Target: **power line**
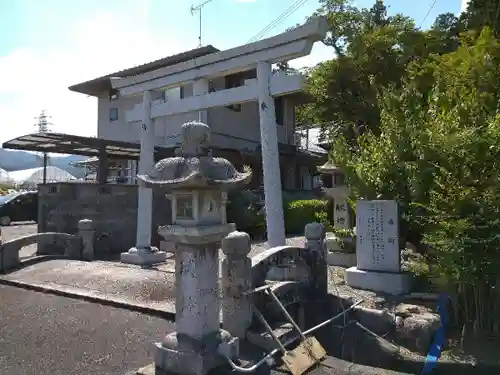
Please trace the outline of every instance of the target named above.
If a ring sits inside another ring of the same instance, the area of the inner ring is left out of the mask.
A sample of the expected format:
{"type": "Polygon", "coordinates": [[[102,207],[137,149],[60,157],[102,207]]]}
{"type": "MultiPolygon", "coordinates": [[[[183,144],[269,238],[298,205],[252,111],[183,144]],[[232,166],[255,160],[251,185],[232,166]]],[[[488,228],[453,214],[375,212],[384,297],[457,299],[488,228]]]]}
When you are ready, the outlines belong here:
{"type": "Polygon", "coordinates": [[[259,33],[249,40],[248,44],[249,43],[259,40],[267,34],[271,30],[275,27],[282,22],[309,0],[297,0],[280,15],[263,29],[259,33]]]}
{"type": "Polygon", "coordinates": [[[246,43],[250,43],[259,40],[275,27],[281,23],[285,20],[307,2],[309,0],[296,0],[293,4],[288,7],[284,12],[269,24],[257,34],[246,43]]]}
{"type": "Polygon", "coordinates": [[[419,27],[419,29],[421,28],[423,24],[426,20],[432,10],[436,4],[437,2],[437,0],[434,0],[425,16],[421,23],[419,27]]]}

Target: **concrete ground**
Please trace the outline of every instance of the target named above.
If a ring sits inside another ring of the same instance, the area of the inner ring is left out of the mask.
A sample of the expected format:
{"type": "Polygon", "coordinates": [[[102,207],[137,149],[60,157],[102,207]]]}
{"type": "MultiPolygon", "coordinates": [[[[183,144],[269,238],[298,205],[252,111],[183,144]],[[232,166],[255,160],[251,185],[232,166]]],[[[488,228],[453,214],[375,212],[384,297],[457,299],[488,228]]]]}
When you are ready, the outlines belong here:
{"type": "Polygon", "coordinates": [[[0,275],[0,282],[8,282],[13,285],[21,285],[32,289],[53,292],[61,295],[78,297],[119,306],[128,305],[141,311],[146,309],[151,312],[175,313],[175,278],[172,259],[166,264],[154,269],[143,269],[139,266],[128,265],[117,262],[94,261],[90,262],[60,259],[61,260],[48,260],[33,264],[5,275],[0,275]]]}
{"type": "MultiPolygon", "coordinates": [[[[152,362],[153,352],[152,343],[174,329],[173,323],[156,317],[127,310],[9,286],[0,285],[0,296],[3,304],[0,310],[0,373],[7,375],[68,375],[126,375],[135,374],[138,369],[152,362]]],[[[366,372],[349,372],[355,368],[345,362],[327,358],[324,363],[310,370],[307,374],[314,375],[364,374],[397,374],[390,371],[367,368],[366,372]]],[[[283,374],[283,370],[271,370],[264,365],[256,374],[267,374],[274,375],[283,374]]],[[[230,369],[216,369],[211,375],[235,374],[230,369]]]]}
{"type": "MultiPolygon", "coordinates": [[[[60,295],[77,297],[118,306],[126,305],[139,311],[148,311],[162,316],[175,315],[175,269],[173,256],[164,264],[151,269],[144,269],[139,266],[125,264],[117,262],[96,261],[90,262],[63,259],[47,260],[30,265],[5,275],[0,275],[0,283],[21,286],[36,290],[56,293],[60,295]]],[[[329,292],[336,295],[339,291],[334,277],[330,277],[329,284],[329,292]]],[[[359,297],[350,295],[343,296],[356,301],[359,297]]]]}
{"type": "Polygon", "coordinates": [[[152,342],[161,338],[165,333],[173,329],[173,323],[154,317],[125,310],[48,294],[39,293],[9,286],[0,286],[0,298],[2,302],[0,310],[0,374],[5,375],[66,375],[70,374],[75,375],[123,375],[150,362],[152,357],[152,342]]]}
{"type": "MultiPolygon", "coordinates": [[[[0,277],[0,289],[0,299],[2,303],[0,310],[0,374],[77,374],[134,374],[136,370],[152,362],[152,343],[173,330],[172,318],[175,311],[174,259],[170,259],[166,264],[149,270],[135,266],[112,262],[86,262],[63,260],[49,260],[34,264],[0,277]],[[169,318],[165,321],[157,315],[169,318]]],[[[366,373],[389,374],[386,370],[367,369],[362,372],[353,372],[352,364],[331,358],[307,373],[313,375],[366,373]]],[[[2,236],[5,241],[36,232],[36,225],[13,225],[3,228],[2,236]]],[[[31,257],[36,251],[36,245],[21,250],[21,258],[31,257]]],[[[283,370],[271,371],[264,366],[256,374],[281,374],[283,370]]],[[[260,252],[267,247],[265,242],[253,245],[252,253],[260,252]]],[[[288,239],[289,244],[302,245],[303,238],[288,239]]],[[[217,375],[228,374],[231,370],[216,370],[217,375]]],[[[333,279],[330,285],[331,292],[335,292],[336,284],[333,279]]],[[[259,354],[251,360],[261,359],[259,354]]]]}

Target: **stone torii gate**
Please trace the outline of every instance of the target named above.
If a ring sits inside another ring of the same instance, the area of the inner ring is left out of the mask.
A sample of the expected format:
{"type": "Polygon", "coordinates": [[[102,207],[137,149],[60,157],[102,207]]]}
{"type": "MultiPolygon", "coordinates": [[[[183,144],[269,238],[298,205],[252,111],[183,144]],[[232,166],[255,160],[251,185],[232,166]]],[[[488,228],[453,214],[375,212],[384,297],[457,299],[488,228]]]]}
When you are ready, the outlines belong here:
{"type": "MultiPolygon", "coordinates": [[[[272,64],[297,58],[310,54],[314,42],[324,39],[328,26],[325,18],[314,18],[303,25],[292,30],[267,39],[211,54],[135,76],[115,79],[111,80],[112,87],[119,90],[121,96],[143,95],[143,103],[126,112],[127,122],[141,122],[141,150],[139,164],[139,173],[148,173],[154,167],[154,122],[156,118],[195,111],[200,111],[199,121],[206,121],[206,109],[254,101],[259,101],[260,127],[268,241],[270,246],[285,245],[285,240],[277,130],[273,98],[301,91],[304,83],[304,77],[297,75],[272,75],[272,64]],[[257,79],[246,81],[244,85],[215,92],[209,92],[208,83],[210,79],[257,68],[257,79]],[[166,102],[151,102],[151,91],[170,89],[193,82],[193,96],[166,102]]],[[[165,258],[163,253],[151,250],[152,198],[151,189],[139,185],[137,233],[137,246],[122,255],[122,261],[136,264],[156,263],[165,258]]]]}

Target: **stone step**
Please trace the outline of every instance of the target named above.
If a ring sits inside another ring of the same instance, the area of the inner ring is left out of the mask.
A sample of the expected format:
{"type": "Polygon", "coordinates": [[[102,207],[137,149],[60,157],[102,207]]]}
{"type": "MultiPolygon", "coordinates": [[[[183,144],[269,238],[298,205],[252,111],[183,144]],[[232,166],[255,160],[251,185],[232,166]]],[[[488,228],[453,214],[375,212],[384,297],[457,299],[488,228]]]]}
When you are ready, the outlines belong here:
{"type": "MultiPolygon", "coordinates": [[[[259,332],[253,331],[248,331],[246,337],[249,342],[254,345],[265,350],[266,351],[270,351],[278,347],[276,342],[268,332],[264,330],[259,332]]],[[[277,323],[272,326],[273,332],[282,344],[289,340],[297,336],[298,332],[295,331],[290,323],[286,322],[287,323],[277,323]]]]}

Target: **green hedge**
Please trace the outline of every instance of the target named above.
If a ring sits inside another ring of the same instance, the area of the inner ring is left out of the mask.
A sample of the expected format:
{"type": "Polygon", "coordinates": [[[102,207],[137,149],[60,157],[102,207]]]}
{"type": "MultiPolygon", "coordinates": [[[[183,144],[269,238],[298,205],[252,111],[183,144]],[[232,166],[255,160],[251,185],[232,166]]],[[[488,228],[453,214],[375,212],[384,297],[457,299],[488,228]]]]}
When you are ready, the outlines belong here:
{"type": "Polygon", "coordinates": [[[297,200],[288,202],[284,202],[284,208],[285,230],[287,234],[303,234],[304,232],[305,225],[312,222],[319,222],[325,225],[327,231],[331,231],[331,225],[328,218],[328,201],[320,200],[308,199],[310,200],[297,200]]]}
{"type": "MultiPolygon", "coordinates": [[[[237,230],[247,232],[254,239],[258,239],[265,236],[266,232],[266,227],[265,214],[258,208],[256,204],[259,198],[255,194],[250,191],[234,191],[229,194],[227,209],[227,218],[228,222],[235,223],[237,230]]],[[[294,235],[303,235],[304,231],[305,225],[312,222],[319,222],[325,225],[326,231],[332,231],[328,213],[330,206],[328,201],[314,199],[294,200],[287,200],[285,199],[283,203],[285,224],[285,230],[287,234],[294,235]]]]}

